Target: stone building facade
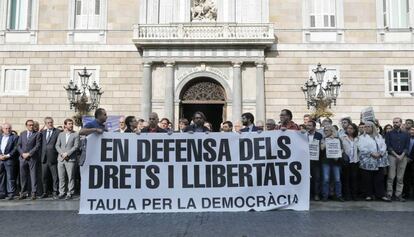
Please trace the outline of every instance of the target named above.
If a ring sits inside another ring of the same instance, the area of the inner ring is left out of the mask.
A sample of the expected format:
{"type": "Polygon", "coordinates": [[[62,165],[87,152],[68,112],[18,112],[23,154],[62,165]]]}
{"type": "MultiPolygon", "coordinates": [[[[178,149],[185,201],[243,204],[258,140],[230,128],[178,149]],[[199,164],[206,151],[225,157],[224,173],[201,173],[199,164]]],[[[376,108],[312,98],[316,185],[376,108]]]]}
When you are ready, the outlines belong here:
{"type": "Polygon", "coordinates": [[[396,115],[406,118],[414,118],[412,73],[414,68],[414,40],[412,28],[414,24],[414,0],[237,0],[125,0],[121,1],[99,0],[0,0],[0,122],[10,121],[18,131],[23,129],[26,118],[41,120],[46,116],[53,116],[58,124],[72,115],[63,86],[71,80],[77,81],[77,71],[86,67],[105,92],[100,103],[111,115],[133,115],[146,119],[150,111],[158,112],[161,117],[172,118],[175,124],[181,116],[188,117],[194,110],[203,110],[216,125],[223,120],[239,120],[241,112],[253,112],[257,119],[278,118],[280,109],[289,108],[294,112],[294,119],[301,123],[303,114],[309,113],[301,88],[319,62],[328,69],[326,81],[336,75],[343,84],[334,112],[337,120],[341,115],[348,115],[358,122],[362,108],[372,105],[383,126],[396,115]]]}

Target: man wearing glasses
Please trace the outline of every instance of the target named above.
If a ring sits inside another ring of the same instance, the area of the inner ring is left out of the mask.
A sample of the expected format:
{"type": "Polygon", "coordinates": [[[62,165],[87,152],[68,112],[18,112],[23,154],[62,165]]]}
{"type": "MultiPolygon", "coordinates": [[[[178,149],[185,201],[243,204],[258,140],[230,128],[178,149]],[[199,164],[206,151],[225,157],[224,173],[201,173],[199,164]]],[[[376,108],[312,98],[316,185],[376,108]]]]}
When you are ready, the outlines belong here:
{"type": "Polygon", "coordinates": [[[40,133],[34,130],[34,120],[27,120],[25,124],[27,129],[21,133],[18,141],[18,151],[20,155],[19,159],[20,163],[20,172],[21,192],[19,198],[20,200],[26,198],[28,194],[29,189],[28,184],[28,178],[30,178],[31,184],[31,199],[34,200],[36,199],[37,186],[37,182],[36,167],[38,162],[37,158],[41,145],[41,137],[40,133]]]}

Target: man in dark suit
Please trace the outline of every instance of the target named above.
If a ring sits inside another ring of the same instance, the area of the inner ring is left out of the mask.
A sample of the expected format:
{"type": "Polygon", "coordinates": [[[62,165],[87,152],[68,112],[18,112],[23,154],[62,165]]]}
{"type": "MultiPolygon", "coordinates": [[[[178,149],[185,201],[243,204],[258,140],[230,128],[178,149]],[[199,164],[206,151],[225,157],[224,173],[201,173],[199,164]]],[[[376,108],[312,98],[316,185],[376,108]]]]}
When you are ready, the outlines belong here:
{"type": "MultiPolygon", "coordinates": [[[[311,189],[310,191],[311,195],[315,201],[319,201],[320,199],[320,195],[321,191],[320,187],[321,179],[321,164],[319,160],[320,159],[316,160],[311,160],[310,162],[311,168],[310,166],[311,174],[311,189]]],[[[316,131],[316,122],[312,120],[309,120],[306,125],[307,131],[308,142],[311,143],[317,143],[319,146],[319,150],[320,148],[320,143],[323,138],[322,134],[316,131]]]]}
{"type": "Polygon", "coordinates": [[[12,126],[8,123],[4,123],[1,127],[2,133],[0,136],[0,199],[5,198],[12,201],[14,195],[16,191],[16,176],[14,171],[15,157],[17,153],[17,148],[18,136],[11,134],[12,126]]]}
{"type": "Polygon", "coordinates": [[[54,123],[53,118],[49,117],[44,118],[45,125],[45,129],[41,132],[42,142],[41,154],[42,170],[42,175],[43,193],[41,198],[46,198],[48,195],[49,173],[52,178],[52,190],[53,198],[57,199],[58,186],[59,186],[57,166],[57,161],[58,153],[55,147],[58,136],[59,136],[60,130],[54,128],[54,123]]]}
{"type": "Polygon", "coordinates": [[[240,132],[257,132],[259,130],[254,124],[254,118],[253,114],[249,113],[243,113],[241,117],[244,128],[241,129],[240,132]]]}
{"type": "Polygon", "coordinates": [[[149,118],[149,126],[142,129],[141,132],[144,133],[167,133],[167,131],[158,126],[159,120],[158,114],[156,113],[150,113],[149,118]]]}
{"type": "Polygon", "coordinates": [[[34,120],[27,120],[25,124],[27,129],[27,130],[21,133],[18,142],[18,151],[20,155],[19,159],[20,163],[20,173],[21,187],[21,191],[19,199],[26,199],[28,192],[28,179],[30,176],[31,186],[31,199],[34,200],[36,199],[37,185],[37,181],[36,168],[38,160],[37,156],[39,151],[41,147],[41,134],[34,130],[34,120]]]}

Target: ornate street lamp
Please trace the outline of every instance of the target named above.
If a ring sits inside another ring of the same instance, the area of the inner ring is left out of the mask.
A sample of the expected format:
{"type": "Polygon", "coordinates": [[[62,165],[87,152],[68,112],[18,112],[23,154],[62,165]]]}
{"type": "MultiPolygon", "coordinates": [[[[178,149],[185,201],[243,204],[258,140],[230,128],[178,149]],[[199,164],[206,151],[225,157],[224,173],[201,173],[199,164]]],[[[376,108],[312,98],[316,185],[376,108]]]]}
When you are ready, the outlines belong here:
{"type": "Polygon", "coordinates": [[[95,80],[90,87],[89,84],[89,79],[92,73],[88,74],[86,67],[82,70],[82,73],[78,72],[80,78],[81,86],[79,89],[75,82],[71,80],[68,85],[63,87],[67,91],[68,101],[69,99],[70,109],[75,109],[76,115],[74,116],[75,124],[78,126],[82,126],[82,116],[87,114],[98,107],[100,103],[100,99],[103,92],[96,82],[95,80]],[[90,99],[87,94],[88,90],[90,99]]]}
{"type": "Polygon", "coordinates": [[[312,108],[313,112],[312,116],[316,121],[321,117],[330,117],[334,114],[330,110],[332,103],[336,107],[336,101],[339,94],[340,88],[342,84],[338,81],[336,76],[333,77],[332,81],[328,80],[324,88],[324,77],[326,72],[326,68],[322,68],[320,62],[317,66],[317,68],[312,70],[315,74],[316,79],[316,83],[311,76],[309,79],[302,88],[301,88],[304,94],[308,109],[312,108]]]}

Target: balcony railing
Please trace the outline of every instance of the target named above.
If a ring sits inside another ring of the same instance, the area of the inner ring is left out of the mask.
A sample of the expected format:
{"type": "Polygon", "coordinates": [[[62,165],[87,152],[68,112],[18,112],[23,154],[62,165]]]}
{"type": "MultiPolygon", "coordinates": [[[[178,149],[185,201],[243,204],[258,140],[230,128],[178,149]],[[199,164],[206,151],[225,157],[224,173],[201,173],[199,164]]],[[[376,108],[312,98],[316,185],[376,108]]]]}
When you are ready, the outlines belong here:
{"type": "Polygon", "coordinates": [[[196,24],[186,23],[184,24],[149,25],[134,25],[134,34],[133,39],[135,43],[139,45],[152,44],[193,44],[195,43],[210,44],[272,44],[275,40],[273,24],[246,24],[224,23],[217,23],[213,24],[205,23],[198,23],[196,24]]]}

